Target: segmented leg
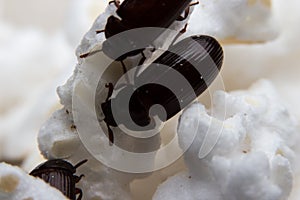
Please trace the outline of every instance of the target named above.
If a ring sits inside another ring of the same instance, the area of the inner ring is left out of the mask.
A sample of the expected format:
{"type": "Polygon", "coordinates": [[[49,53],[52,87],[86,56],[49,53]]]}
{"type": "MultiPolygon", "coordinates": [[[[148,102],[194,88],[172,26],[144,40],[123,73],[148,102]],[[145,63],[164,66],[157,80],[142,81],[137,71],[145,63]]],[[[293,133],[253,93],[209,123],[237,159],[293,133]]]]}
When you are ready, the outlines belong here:
{"type": "Polygon", "coordinates": [[[184,28],[177,34],[171,43],[170,47],[171,46],[175,43],[175,42],[182,34],[186,32],[188,24],[185,24],[184,28]]]}
{"type": "Polygon", "coordinates": [[[175,20],[180,21],[181,21],[185,20],[188,16],[190,11],[190,7],[193,6],[197,5],[198,3],[199,5],[199,1],[189,4],[189,6],[185,9],[184,14],[184,16],[181,16],[181,15],[175,20]]]}
{"type": "Polygon", "coordinates": [[[114,136],[113,132],[108,124],[109,123],[106,123],[108,131],[109,143],[109,144],[111,147],[114,143],[114,136]]]}
{"type": "Polygon", "coordinates": [[[130,83],[128,74],[127,73],[127,69],[122,59],[121,62],[120,60],[122,67],[124,75],[125,73],[125,78],[128,84],[129,83],[130,83]]]}
{"type": "MultiPolygon", "coordinates": [[[[114,142],[114,137],[113,132],[110,127],[108,123],[106,121],[106,124],[108,131],[109,144],[111,147],[114,142]]],[[[112,83],[106,83],[105,87],[108,88],[108,94],[106,100],[107,103],[112,95],[114,87],[112,83]]]]}
{"type": "Polygon", "coordinates": [[[136,79],[141,68],[141,67],[145,61],[146,59],[146,57],[144,53],[142,52],[141,51],[142,57],[139,62],[136,70],[134,76],[134,81],[135,83],[135,79],[136,79]]]}
{"type": "Polygon", "coordinates": [[[76,196],[78,193],[79,195],[77,199],[77,200],[81,200],[83,195],[82,190],[79,188],[75,188],[75,192],[76,196]]]}
{"type": "Polygon", "coordinates": [[[120,6],[120,1],[116,0],[112,0],[114,1],[110,1],[109,4],[114,3],[117,8],[121,7],[120,6]]]}
{"type": "Polygon", "coordinates": [[[107,98],[106,99],[106,103],[112,95],[114,87],[112,83],[107,83],[106,82],[105,87],[109,89],[108,92],[107,98]]]}
{"type": "Polygon", "coordinates": [[[75,176],[77,175],[73,176],[75,180],[75,183],[78,183],[82,178],[83,177],[85,176],[82,174],[79,176],[75,176]]]}
{"type": "Polygon", "coordinates": [[[101,30],[96,30],[96,34],[98,34],[106,31],[105,30],[105,29],[101,30]]]}
{"type": "Polygon", "coordinates": [[[97,53],[102,51],[102,48],[101,50],[97,50],[82,54],[78,57],[82,58],[85,58],[93,55],[97,53]]]}

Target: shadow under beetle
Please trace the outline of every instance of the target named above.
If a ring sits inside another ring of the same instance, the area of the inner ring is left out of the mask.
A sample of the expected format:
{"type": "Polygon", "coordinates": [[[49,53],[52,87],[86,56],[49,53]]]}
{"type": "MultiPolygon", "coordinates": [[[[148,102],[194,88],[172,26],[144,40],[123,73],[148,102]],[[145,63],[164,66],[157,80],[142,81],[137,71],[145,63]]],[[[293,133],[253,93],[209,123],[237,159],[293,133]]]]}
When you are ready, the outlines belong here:
{"type": "Polygon", "coordinates": [[[77,200],[81,200],[82,198],[82,193],[81,189],[77,188],[75,186],[80,180],[84,175],[77,176],[73,174],[75,173],[77,168],[83,164],[87,162],[87,160],[84,160],[80,162],[74,166],[68,162],[64,160],[60,159],[52,159],[54,160],[49,160],[41,164],[34,169],[30,172],[30,175],[41,178],[42,179],[49,184],[54,187],[61,191],[64,195],[72,200],[76,200],[76,195],[79,194],[77,200]]]}
{"type": "Polygon", "coordinates": [[[149,110],[153,105],[158,104],[164,107],[167,116],[157,116],[163,121],[167,121],[189,104],[198,96],[204,92],[217,76],[221,68],[223,61],[223,51],[221,45],[213,38],[209,36],[201,35],[186,38],[173,45],[149,66],[136,77],[133,84],[127,84],[117,93],[115,97],[111,98],[114,89],[112,82],[106,85],[109,89],[107,99],[101,105],[104,116],[104,120],[107,125],[110,143],[114,143],[114,137],[110,126],[116,127],[121,124],[125,125],[130,130],[135,129],[131,127],[124,109],[129,109],[130,116],[133,122],[142,127],[147,126],[153,121],[149,114],[149,110]],[[171,75],[172,70],[179,72],[189,84],[193,91],[181,85],[171,75]],[[166,81],[165,79],[173,82],[177,95],[166,87],[157,83],[166,81]],[[132,93],[129,102],[129,108],[125,106],[121,106],[127,93],[132,93]],[[117,119],[122,119],[117,123],[114,118],[117,114],[117,119]],[[162,72],[160,65],[167,66],[168,68],[164,67],[162,72]],[[113,113],[112,106],[118,111],[113,113]],[[139,89],[134,85],[142,85],[139,89]]]}

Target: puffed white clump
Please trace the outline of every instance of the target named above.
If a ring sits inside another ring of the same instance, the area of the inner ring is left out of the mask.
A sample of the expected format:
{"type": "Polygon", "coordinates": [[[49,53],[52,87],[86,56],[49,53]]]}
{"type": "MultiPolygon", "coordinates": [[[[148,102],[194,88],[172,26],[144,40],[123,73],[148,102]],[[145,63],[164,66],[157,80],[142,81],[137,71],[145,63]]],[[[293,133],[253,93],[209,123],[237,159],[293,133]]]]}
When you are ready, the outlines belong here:
{"type": "Polygon", "coordinates": [[[56,85],[61,83],[70,72],[70,68],[66,67],[73,61],[71,49],[61,34],[50,36],[34,28],[19,28],[7,23],[0,22],[0,67],[1,71],[0,80],[0,97],[1,101],[0,108],[0,143],[1,147],[0,160],[16,162],[25,161],[26,165],[24,169],[28,170],[33,167],[42,160],[39,155],[40,154],[37,145],[37,134],[40,126],[49,116],[50,112],[59,107],[57,96],[55,94],[55,89],[56,85]],[[31,164],[27,162],[27,158],[31,160],[31,164]]]}
{"type": "Polygon", "coordinates": [[[42,179],[36,178],[27,174],[21,169],[15,166],[12,166],[5,163],[0,163],[0,199],[3,200],[42,200],[40,199],[47,200],[67,200],[68,198],[63,195],[60,191],[46,183],[42,179]]]}
{"type": "MultiPolygon", "coordinates": [[[[57,92],[60,98],[61,103],[64,107],[64,108],[54,113],[47,121],[40,130],[38,139],[39,143],[39,147],[43,155],[47,158],[63,158],[70,157],[76,150],[79,143],[80,143],[73,119],[72,106],[73,90],[81,80],[87,81],[96,79],[93,77],[89,77],[84,72],[87,68],[92,67],[99,68],[99,60],[98,60],[92,56],[84,59],[79,58],[82,54],[99,49],[105,39],[104,33],[95,34],[97,30],[103,30],[105,26],[108,17],[112,15],[116,15],[116,6],[112,3],[106,7],[104,12],[98,16],[91,28],[84,36],[76,51],[76,54],[78,58],[78,63],[75,68],[73,75],[68,80],[65,85],[58,87],[57,92]]],[[[169,28],[173,30],[180,31],[188,21],[189,17],[183,21],[175,21],[169,28]]],[[[171,34],[162,34],[164,35],[154,43],[158,46],[163,46],[166,39],[171,34]]],[[[115,78],[116,74],[111,74],[107,77],[108,82],[115,78]]],[[[139,60],[140,56],[129,58],[133,63],[139,60]]],[[[115,69],[120,69],[120,73],[123,73],[121,66],[115,66],[115,69]]],[[[106,98],[107,92],[105,92],[101,97],[106,98]]],[[[106,82],[102,81],[102,87],[105,88],[104,86],[106,82]]],[[[91,107],[91,105],[86,105],[87,107],[91,107]]],[[[128,64],[126,67],[131,68],[128,64]]],[[[191,9],[190,16],[193,9],[191,9]]]]}
{"type": "Polygon", "coordinates": [[[170,178],[159,187],[153,199],[157,200],[172,199],[195,199],[202,200],[206,199],[223,200],[280,200],[287,199],[291,191],[293,183],[293,166],[296,156],[293,148],[296,144],[299,131],[295,120],[281,102],[278,95],[270,82],[263,80],[256,83],[247,91],[238,91],[227,93],[223,91],[216,92],[213,96],[213,108],[209,112],[199,103],[195,103],[185,110],[181,117],[178,127],[179,146],[185,146],[192,138],[193,132],[197,134],[191,146],[184,155],[185,162],[188,168],[188,172],[183,172],[170,178]]]}
{"type": "Polygon", "coordinates": [[[196,33],[201,34],[206,34],[217,37],[218,39],[226,41],[230,43],[235,42],[260,42],[273,40],[278,34],[278,30],[279,28],[273,13],[274,9],[272,4],[272,0],[226,0],[228,1],[220,0],[201,0],[198,5],[194,6],[194,13],[189,20],[187,35],[192,35],[196,33]]]}
{"type": "MultiPolygon", "coordinates": [[[[87,169],[85,172],[86,178],[81,182],[83,191],[86,196],[83,198],[94,198],[117,199],[121,196],[125,199],[129,198],[130,194],[128,185],[133,180],[139,176],[136,175],[121,175],[107,168],[94,160],[95,166],[92,167],[90,161],[94,158],[84,150],[84,146],[81,142],[76,129],[76,125],[73,118],[72,107],[73,90],[78,86],[81,81],[87,83],[91,80],[95,80],[94,74],[89,76],[84,72],[88,68],[96,69],[101,67],[102,60],[97,59],[97,54],[81,60],[80,55],[96,50],[100,49],[105,38],[103,33],[96,34],[96,31],[103,30],[105,26],[108,17],[112,15],[116,15],[116,8],[113,3],[108,5],[103,14],[99,15],[90,29],[84,36],[76,51],[78,61],[73,74],[68,80],[65,85],[58,87],[57,92],[60,98],[60,101],[63,106],[61,110],[56,111],[41,128],[38,137],[39,147],[43,155],[48,159],[55,158],[66,158],[72,162],[87,158],[89,161],[86,165],[87,169]],[[111,192],[117,187],[120,191],[115,193],[111,192]],[[97,171],[93,170],[97,167],[97,171]]],[[[191,12],[197,7],[193,6],[188,18],[184,21],[175,21],[170,28],[176,31],[180,31],[188,21],[189,18],[193,16],[194,12],[191,12]]],[[[103,89],[105,83],[110,82],[116,78],[116,74],[124,74],[120,66],[113,66],[116,71],[120,69],[117,73],[111,73],[105,79],[101,80],[100,85],[103,89]]],[[[174,35],[164,34],[153,43],[158,47],[164,46],[166,42],[171,42],[174,35]]],[[[133,141],[126,141],[126,139],[116,138],[119,143],[124,143],[135,148],[145,148],[145,146],[137,147],[133,141]]],[[[154,146],[159,145],[160,141],[157,138],[146,144],[154,146]]],[[[140,56],[128,58],[129,65],[139,60],[140,56]]],[[[80,94],[83,100],[85,96],[84,92],[90,92],[92,88],[88,88],[80,94]]],[[[86,102],[82,102],[84,106],[89,109],[94,107],[86,102]]],[[[196,35],[205,33],[198,30],[194,30],[192,35],[196,35]]],[[[106,89],[102,94],[100,98],[105,99],[107,94],[106,89]]],[[[219,12],[218,15],[229,15],[231,13],[219,12]]],[[[202,26],[197,23],[187,27],[191,27],[202,26]]],[[[151,58],[151,54],[146,54],[147,58],[151,58]]],[[[115,156],[112,151],[111,157],[115,156]]],[[[129,69],[131,66],[126,65],[129,69]]],[[[115,134],[118,131],[114,130],[115,134]]],[[[100,103],[104,101],[99,101],[100,103]]]]}

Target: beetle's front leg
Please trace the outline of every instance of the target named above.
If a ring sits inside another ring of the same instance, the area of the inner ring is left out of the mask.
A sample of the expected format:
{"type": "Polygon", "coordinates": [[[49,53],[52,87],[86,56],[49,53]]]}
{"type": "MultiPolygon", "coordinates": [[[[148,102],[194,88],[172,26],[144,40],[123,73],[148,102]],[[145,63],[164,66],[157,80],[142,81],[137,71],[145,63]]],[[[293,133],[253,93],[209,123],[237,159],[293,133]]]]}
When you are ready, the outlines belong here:
{"type": "Polygon", "coordinates": [[[75,183],[78,183],[82,178],[83,177],[85,176],[82,174],[79,176],[74,175],[75,183]]]}
{"type": "Polygon", "coordinates": [[[83,195],[83,193],[81,189],[79,188],[75,188],[75,193],[76,195],[79,194],[78,198],[77,199],[77,200],[81,200],[83,195]]]}
{"type": "Polygon", "coordinates": [[[109,4],[114,3],[117,8],[121,7],[120,6],[120,1],[118,0],[112,0],[114,1],[110,1],[109,4]]]}

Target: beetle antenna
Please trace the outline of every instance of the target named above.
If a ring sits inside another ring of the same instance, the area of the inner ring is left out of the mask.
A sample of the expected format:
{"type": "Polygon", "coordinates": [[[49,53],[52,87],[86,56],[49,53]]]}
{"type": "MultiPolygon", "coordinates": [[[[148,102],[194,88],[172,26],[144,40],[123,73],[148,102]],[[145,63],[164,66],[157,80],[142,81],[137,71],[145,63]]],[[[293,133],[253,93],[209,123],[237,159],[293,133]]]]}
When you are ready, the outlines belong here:
{"type": "Polygon", "coordinates": [[[75,170],[77,168],[88,161],[86,158],[85,160],[83,160],[78,163],[74,166],[75,170]]]}
{"type": "Polygon", "coordinates": [[[192,6],[194,6],[199,4],[199,1],[195,2],[189,4],[190,8],[192,6]]]}
{"type": "Polygon", "coordinates": [[[98,34],[104,32],[106,30],[102,29],[104,30],[96,30],[96,34],[98,34]]]}
{"type": "Polygon", "coordinates": [[[93,55],[97,53],[102,51],[102,49],[98,50],[97,50],[82,54],[78,57],[82,58],[85,58],[93,55]]]}

